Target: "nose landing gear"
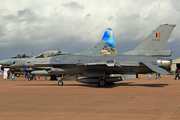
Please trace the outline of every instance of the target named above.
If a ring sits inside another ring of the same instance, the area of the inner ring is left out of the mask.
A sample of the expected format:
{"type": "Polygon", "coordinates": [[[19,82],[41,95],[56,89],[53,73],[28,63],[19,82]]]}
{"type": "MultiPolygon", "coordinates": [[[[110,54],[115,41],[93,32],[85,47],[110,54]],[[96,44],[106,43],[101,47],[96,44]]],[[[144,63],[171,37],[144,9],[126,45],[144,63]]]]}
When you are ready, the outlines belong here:
{"type": "Polygon", "coordinates": [[[63,86],[63,81],[61,79],[58,83],[59,86],[63,86]]]}

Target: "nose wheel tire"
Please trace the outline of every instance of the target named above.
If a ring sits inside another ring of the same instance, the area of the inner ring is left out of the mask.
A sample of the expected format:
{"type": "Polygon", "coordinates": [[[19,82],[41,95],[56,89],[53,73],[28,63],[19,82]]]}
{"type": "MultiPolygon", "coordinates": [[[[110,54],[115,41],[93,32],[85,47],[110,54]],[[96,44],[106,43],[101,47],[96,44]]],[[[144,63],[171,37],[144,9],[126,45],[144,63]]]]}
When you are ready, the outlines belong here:
{"type": "Polygon", "coordinates": [[[17,77],[20,77],[20,74],[16,74],[17,77]]]}
{"type": "Polygon", "coordinates": [[[28,77],[28,81],[31,81],[31,77],[28,77]]]}
{"type": "Polygon", "coordinates": [[[59,86],[63,86],[63,81],[61,79],[58,83],[59,86]]]}
{"type": "Polygon", "coordinates": [[[104,79],[100,79],[102,80],[99,80],[98,85],[102,87],[104,87],[106,85],[106,81],[104,79]]]}

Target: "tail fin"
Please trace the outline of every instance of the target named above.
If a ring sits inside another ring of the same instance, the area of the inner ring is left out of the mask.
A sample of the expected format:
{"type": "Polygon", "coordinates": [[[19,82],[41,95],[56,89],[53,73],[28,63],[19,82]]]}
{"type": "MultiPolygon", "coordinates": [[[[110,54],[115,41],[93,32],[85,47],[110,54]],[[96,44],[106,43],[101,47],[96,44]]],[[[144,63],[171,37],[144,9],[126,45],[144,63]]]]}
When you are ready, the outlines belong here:
{"type": "Polygon", "coordinates": [[[144,55],[161,56],[171,56],[172,52],[173,51],[167,50],[163,50],[173,30],[176,25],[172,24],[163,24],[161,25],[154,31],[142,42],[132,51],[130,51],[123,54],[126,55],[144,55]]]}
{"type": "Polygon", "coordinates": [[[112,56],[117,55],[116,47],[115,43],[114,36],[113,32],[111,28],[107,28],[105,31],[105,32],[101,41],[91,47],[81,54],[82,55],[97,56],[112,56]]]}

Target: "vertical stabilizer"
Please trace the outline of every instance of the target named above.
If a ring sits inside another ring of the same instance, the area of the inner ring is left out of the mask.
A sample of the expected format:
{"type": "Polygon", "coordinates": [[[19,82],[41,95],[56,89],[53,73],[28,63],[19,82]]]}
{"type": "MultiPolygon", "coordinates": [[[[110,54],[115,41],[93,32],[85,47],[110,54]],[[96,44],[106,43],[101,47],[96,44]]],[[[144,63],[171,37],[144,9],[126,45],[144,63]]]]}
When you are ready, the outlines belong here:
{"type": "Polygon", "coordinates": [[[102,40],[105,40],[106,42],[106,44],[103,48],[100,54],[100,56],[112,56],[117,55],[117,52],[115,43],[114,34],[111,28],[107,28],[105,31],[104,36],[103,34],[102,40]]]}
{"type": "Polygon", "coordinates": [[[169,38],[173,30],[176,25],[172,24],[164,24],[162,25],[161,25],[148,36],[142,43],[137,46],[134,50],[163,50],[165,46],[166,45],[169,38]]]}
{"type": "Polygon", "coordinates": [[[101,41],[91,47],[81,54],[81,55],[96,56],[110,56],[117,55],[116,47],[115,43],[114,36],[113,32],[111,28],[108,28],[106,29],[101,41]]]}
{"type": "Polygon", "coordinates": [[[171,50],[163,50],[173,30],[176,25],[172,24],[164,24],[162,25],[161,25],[155,30],[142,42],[137,46],[134,50],[123,53],[123,55],[139,55],[156,56],[160,56],[167,57],[171,56],[172,52],[171,50]]]}

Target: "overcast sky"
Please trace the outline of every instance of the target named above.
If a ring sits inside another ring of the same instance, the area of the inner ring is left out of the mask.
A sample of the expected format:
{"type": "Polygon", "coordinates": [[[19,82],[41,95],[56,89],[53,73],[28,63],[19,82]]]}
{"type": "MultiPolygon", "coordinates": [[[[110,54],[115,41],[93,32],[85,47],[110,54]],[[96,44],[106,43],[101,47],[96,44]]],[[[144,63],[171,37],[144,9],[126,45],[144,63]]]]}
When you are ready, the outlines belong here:
{"type": "Polygon", "coordinates": [[[166,50],[170,49],[174,52],[171,58],[174,59],[180,57],[180,12],[180,0],[108,0],[45,0],[0,0],[0,60],[5,59],[20,53],[32,53],[36,55],[48,50],[57,50],[60,46],[60,50],[72,53],[81,53],[99,41],[100,41],[106,28],[112,28],[114,35],[118,54],[132,50],[150,34],[155,29],[161,24],[177,24],[165,48],[166,50]]]}

